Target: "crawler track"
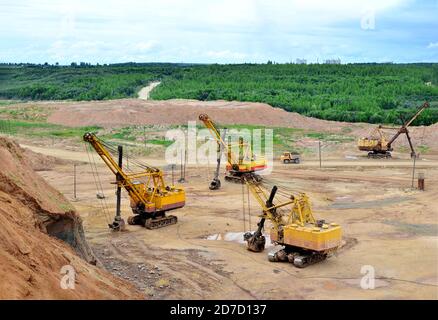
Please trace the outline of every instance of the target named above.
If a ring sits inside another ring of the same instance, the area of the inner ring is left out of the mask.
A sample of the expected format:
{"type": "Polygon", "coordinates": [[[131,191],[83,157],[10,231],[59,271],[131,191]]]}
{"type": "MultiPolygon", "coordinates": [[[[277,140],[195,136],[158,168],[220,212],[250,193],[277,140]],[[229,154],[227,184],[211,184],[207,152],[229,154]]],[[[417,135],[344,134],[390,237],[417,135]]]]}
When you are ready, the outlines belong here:
{"type": "Polygon", "coordinates": [[[156,229],[164,227],[178,223],[177,222],[177,217],[172,215],[153,218],[150,217],[148,218],[141,217],[140,215],[135,215],[137,216],[130,216],[128,219],[128,224],[133,225],[141,225],[148,229],[156,229]]]}
{"type": "Polygon", "coordinates": [[[152,219],[147,219],[144,224],[144,227],[148,229],[156,229],[164,227],[178,223],[177,222],[177,217],[172,215],[168,216],[166,216],[158,218],[152,219]]]}
{"type": "Polygon", "coordinates": [[[297,248],[287,246],[281,249],[274,250],[268,253],[268,258],[270,262],[288,262],[292,263],[295,267],[300,268],[304,268],[322,261],[328,257],[328,253],[324,252],[318,252],[301,250],[297,248]]]}

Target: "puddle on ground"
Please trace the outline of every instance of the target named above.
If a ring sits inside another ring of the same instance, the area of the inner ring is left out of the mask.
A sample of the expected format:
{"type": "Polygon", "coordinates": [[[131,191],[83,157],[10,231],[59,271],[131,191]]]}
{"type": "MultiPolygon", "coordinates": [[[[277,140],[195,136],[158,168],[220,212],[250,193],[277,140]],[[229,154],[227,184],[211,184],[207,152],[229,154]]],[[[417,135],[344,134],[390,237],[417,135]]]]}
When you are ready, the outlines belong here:
{"type": "Polygon", "coordinates": [[[367,201],[352,201],[348,199],[344,199],[338,198],[328,207],[338,209],[359,209],[378,208],[387,205],[397,204],[402,202],[414,199],[411,197],[403,197],[397,196],[395,197],[390,197],[386,198],[367,201]]]}
{"type": "Polygon", "coordinates": [[[396,227],[399,230],[406,233],[414,235],[427,236],[437,236],[438,234],[438,224],[418,224],[406,223],[399,221],[390,220],[386,220],[382,223],[396,227]]]}
{"type": "MultiPolygon", "coordinates": [[[[207,240],[225,241],[234,242],[242,244],[246,244],[246,242],[243,237],[244,233],[245,232],[227,232],[225,233],[219,233],[210,235],[205,238],[207,240]]],[[[272,246],[271,240],[269,234],[264,233],[263,235],[265,236],[266,242],[266,247],[272,246]]]]}

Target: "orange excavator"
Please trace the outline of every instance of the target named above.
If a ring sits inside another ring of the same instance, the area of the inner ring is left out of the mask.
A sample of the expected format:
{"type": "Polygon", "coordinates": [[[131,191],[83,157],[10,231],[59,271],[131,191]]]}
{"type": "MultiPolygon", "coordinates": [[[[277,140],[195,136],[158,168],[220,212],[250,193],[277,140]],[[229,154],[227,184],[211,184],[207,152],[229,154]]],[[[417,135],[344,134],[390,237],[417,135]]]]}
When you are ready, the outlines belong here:
{"type": "Polygon", "coordinates": [[[425,102],[417,111],[412,118],[404,123],[391,138],[388,139],[382,129],[397,129],[393,127],[385,127],[380,125],[373,131],[369,137],[364,137],[359,139],[357,144],[360,151],[368,151],[368,158],[372,158],[376,159],[381,158],[391,158],[391,151],[393,151],[392,145],[397,138],[402,134],[405,133],[411,150],[411,158],[418,157],[413,146],[409,133],[408,128],[412,123],[425,109],[429,107],[429,103],[425,102]]]}
{"type": "Polygon", "coordinates": [[[245,182],[253,196],[259,204],[262,210],[257,228],[254,232],[245,232],[244,239],[247,243],[247,250],[254,252],[260,252],[264,250],[266,240],[262,230],[265,228],[265,222],[269,221],[271,225],[269,232],[272,243],[279,246],[268,253],[268,259],[272,262],[279,262],[283,261],[293,263],[293,265],[299,268],[303,268],[315,263],[322,261],[331,256],[336,252],[341,245],[342,239],[342,228],[337,223],[333,222],[329,223],[324,220],[318,220],[314,218],[313,212],[309,197],[304,193],[295,194],[278,190],[277,186],[274,185],[270,193],[259,183],[253,180],[244,178],[245,182]],[[279,200],[273,201],[278,193],[282,194],[283,200],[279,200]]]}
{"type": "Polygon", "coordinates": [[[242,137],[239,137],[238,147],[239,149],[239,155],[237,158],[232,151],[232,147],[230,140],[226,144],[225,139],[225,133],[222,137],[217,127],[207,114],[202,114],[198,117],[208,129],[218,145],[218,162],[215,176],[210,186],[210,190],[219,189],[220,185],[220,181],[218,175],[222,151],[227,151],[227,159],[226,168],[227,174],[224,180],[239,183],[243,183],[243,177],[254,179],[260,181],[261,177],[255,173],[267,168],[267,161],[263,158],[257,159],[250,149],[249,145],[245,144],[242,137]],[[245,148],[247,152],[243,152],[245,148]]]}
{"type": "Polygon", "coordinates": [[[116,177],[117,194],[116,214],[114,222],[108,226],[114,230],[122,230],[125,225],[120,213],[121,197],[121,189],[123,188],[128,192],[130,199],[130,205],[134,215],[128,218],[128,223],[132,225],[141,225],[149,229],[156,229],[177,223],[177,217],[172,215],[167,216],[165,212],[181,208],[185,205],[185,191],[181,188],[166,184],[163,177],[163,172],[158,168],[144,164],[140,164],[144,171],[139,172],[129,173],[122,169],[122,147],[118,146],[118,163],[114,160],[110,152],[112,147],[100,139],[93,133],[88,132],[83,135],[83,140],[89,143],[116,177]]]}

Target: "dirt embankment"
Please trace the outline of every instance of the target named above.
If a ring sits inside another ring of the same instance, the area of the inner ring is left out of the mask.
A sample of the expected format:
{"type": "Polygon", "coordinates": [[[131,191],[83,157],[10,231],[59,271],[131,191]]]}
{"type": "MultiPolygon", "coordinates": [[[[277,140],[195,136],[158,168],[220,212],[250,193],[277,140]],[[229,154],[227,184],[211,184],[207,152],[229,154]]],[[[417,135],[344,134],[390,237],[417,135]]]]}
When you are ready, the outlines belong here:
{"type": "MultiPolygon", "coordinates": [[[[117,126],[162,124],[169,125],[187,125],[187,121],[197,121],[199,113],[207,113],[216,121],[222,124],[253,124],[269,126],[288,127],[308,129],[317,129],[324,128],[334,130],[340,130],[349,124],[310,118],[262,103],[239,102],[235,101],[204,101],[175,99],[175,100],[156,101],[135,99],[122,99],[120,100],[62,103],[57,105],[57,109],[48,117],[48,122],[63,125],[75,127],[79,126],[98,125],[108,127],[117,126]]],[[[42,104],[53,107],[53,103],[42,102],[42,104]]]]}
{"type": "MultiPolygon", "coordinates": [[[[273,107],[264,103],[260,103],[229,101],[202,101],[177,99],[173,100],[157,101],[133,99],[123,99],[119,100],[82,102],[58,103],[41,102],[54,110],[48,118],[48,122],[73,127],[95,125],[106,127],[117,127],[137,125],[187,125],[188,121],[196,121],[200,113],[206,113],[215,121],[221,124],[246,124],[273,127],[286,127],[352,136],[357,138],[369,135],[371,131],[375,129],[376,125],[365,123],[352,123],[323,120],[304,116],[294,112],[288,112],[282,109],[273,107]]],[[[438,148],[438,123],[431,126],[410,127],[410,133],[416,144],[424,144],[434,148],[438,148]]],[[[407,140],[403,134],[402,138],[397,140],[397,144],[408,146],[407,140]]],[[[388,135],[394,134],[392,130],[388,135]]]]}
{"type": "Polygon", "coordinates": [[[0,137],[0,161],[2,165],[0,173],[0,249],[0,272],[2,276],[0,283],[0,299],[101,299],[138,298],[142,297],[132,286],[102,270],[95,266],[96,260],[85,239],[81,220],[69,202],[59,193],[34,172],[25,152],[15,143],[8,139],[0,137]],[[72,267],[75,273],[74,289],[62,289],[61,282],[65,274],[61,272],[64,266],[68,266],[70,276],[72,267]]]}

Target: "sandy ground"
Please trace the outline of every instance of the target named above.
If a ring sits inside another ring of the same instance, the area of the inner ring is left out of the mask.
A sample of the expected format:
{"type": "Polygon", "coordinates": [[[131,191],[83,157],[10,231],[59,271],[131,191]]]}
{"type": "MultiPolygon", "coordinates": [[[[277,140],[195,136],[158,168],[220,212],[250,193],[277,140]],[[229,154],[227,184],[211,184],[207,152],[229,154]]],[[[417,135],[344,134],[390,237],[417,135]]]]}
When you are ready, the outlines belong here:
{"type": "MultiPolygon", "coordinates": [[[[243,231],[255,228],[259,209],[254,199],[250,199],[251,227],[247,215],[243,216],[242,185],[225,183],[220,191],[209,191],[208,183],[212,176],[213,166],[193,166],[188,169],[185,187],[187,194],[187,206],[174,212],[178,216],[179,224],[156,230],[147,230],[138,226],[128,226],[127,231],[120,233],[110,232],[105,225],[112,219],[115,203],[113,177],[103,164],[98,165],[99,173],[107,198],[105,207],[95,198],[96,190],[89,164],[83,163],[78,166],[77,200],[73,198],[73,173],[71,165],[56,165],[52,171],[39,171],[43,177],[71,200],[83,219],[88,240],[104,265],[114,274],[131,282],[152,299],[214,299],[219,298],[242,299],[409,299],[438,299],[438,210],[437,201],[438,157],[433,157],[423,167],[421,162],[418,170],[426,174],[426,191],[411,190],[411,166],[404,160],[379,161],[353,160],[327,161],[321,170],[313,160],[297,166],[276,163],[273,173],[265,181],[310,194],[316,217],[338,222],[343,228],[345,244],[336,256],[322,263],[300,270],[287,263],[272,263],[267,260],[268,249],[261,253],[249,253],[239,239],[243,231]],[[373,266],[376,275],[375,290],[365,290],[360,287],[361,269],[365,265],[373,266]],[[208,236],[223,240],[207,240],[208,236]]],[[[130,215],[128,200],[124,193],[123,204],[123,215],[125,219],[130,215]]],[[[58,150],[65,159],[74,154],[58,150]]],[[[171,182],[172,178],[167,171],[167,180],[171,182]]],[[[159,164],[160,160],[155,158],[154,163],[159,164]]],[[[47,149],[50,155],[54,149],[47,149]]]]}
{"type": "Polygon", "coordinates": [[[160,84],[162,82],[157,81],[156,82],[152,82],[147,86],[141,89],[138,93],[138,98],[144,100],[148,100],[149,98],[149,96],[152,90],[160,84]]]}

